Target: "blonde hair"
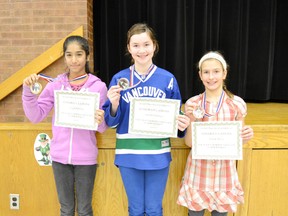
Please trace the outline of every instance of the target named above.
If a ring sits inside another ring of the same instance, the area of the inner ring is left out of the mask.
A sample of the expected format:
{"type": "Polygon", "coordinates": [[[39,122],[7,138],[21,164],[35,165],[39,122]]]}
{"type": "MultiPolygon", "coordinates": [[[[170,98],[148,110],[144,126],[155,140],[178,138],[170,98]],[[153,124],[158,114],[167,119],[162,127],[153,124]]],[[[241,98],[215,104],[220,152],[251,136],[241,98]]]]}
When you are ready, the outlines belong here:
{"type": "MultiPolygon", "coordinates": [[[[228,70],[229,66],[226,62],[223,56],[220,52],[216,51],[210,51],[204,55],[200,60],[198,64],[198,68],[200,72],[202,70],[201,67],[203,62],[209,59],[213,59],[218,60],[221,64],[223,68],[224,72],[225,70],[228,75],[228,70]]],[[[223,89],[230,99],[234,97],[234,94],[228,90],[224,79],[223,84],[223,89]]]]}

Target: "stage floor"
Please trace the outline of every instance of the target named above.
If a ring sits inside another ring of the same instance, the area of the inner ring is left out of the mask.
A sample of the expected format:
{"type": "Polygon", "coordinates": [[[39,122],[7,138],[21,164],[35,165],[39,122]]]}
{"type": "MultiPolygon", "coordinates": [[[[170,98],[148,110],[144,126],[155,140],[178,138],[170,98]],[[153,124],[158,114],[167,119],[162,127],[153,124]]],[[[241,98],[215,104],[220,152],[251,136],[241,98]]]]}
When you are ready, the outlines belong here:
{"type": "Polygon", "coordinates": [[[288,103],[272,103],[268,102],[270,103],[247,103],[248,113],[248,114],[245,119],[245,123],[251,125],[288,125],[288,103]]]}

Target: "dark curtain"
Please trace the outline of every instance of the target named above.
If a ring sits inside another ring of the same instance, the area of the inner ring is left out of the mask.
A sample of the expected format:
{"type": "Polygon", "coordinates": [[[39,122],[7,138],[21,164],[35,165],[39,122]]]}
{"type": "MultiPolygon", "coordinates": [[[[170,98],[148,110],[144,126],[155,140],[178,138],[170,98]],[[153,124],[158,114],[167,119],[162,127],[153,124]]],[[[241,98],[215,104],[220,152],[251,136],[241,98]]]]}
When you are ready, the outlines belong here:
{"type": "Polygon", "coordinates": [[[213,50],[221,51],[230,67],[228,74],[227,85],[230,91],[248,101],[263,102],[267,101],[288,102],[288,73],[286,66],[288,43],[288,17],[286,12],[288,8],[288,1],[284,0],[161,0],[94,0],[94,67],[100,78],[108,84],[114,74],[130,65],[130,59],[125,56],[126,48],[126,31],[136,22],[146,22],[155,30],[160,46],[160,50],[154,60],[155,64],[168,70],[174,74],[180,86],[183,101],[204,91],[202,85],[198,77],[197,62],[206,51],[213,50]]]}

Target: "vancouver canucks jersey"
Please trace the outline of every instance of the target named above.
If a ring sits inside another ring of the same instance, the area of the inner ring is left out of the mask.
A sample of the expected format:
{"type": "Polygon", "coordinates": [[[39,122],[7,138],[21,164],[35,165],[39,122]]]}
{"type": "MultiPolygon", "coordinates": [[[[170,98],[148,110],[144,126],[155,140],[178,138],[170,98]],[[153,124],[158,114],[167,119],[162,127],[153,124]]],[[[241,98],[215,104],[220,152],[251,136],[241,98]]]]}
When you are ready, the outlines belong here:
{"type": "Polygon", "coordinates": [[[129,120],[130,104],[131,98],[138,97],[143,97],[164,98],[180,100],[181,105],[181,97],[179,87],[173,74],[163,69],[156,66],[152,69],[146,77],[142,77],[131,67],[123,70],[114,75],[110,83],[109,88],[117,84],[120,78],[125,78],[129,80],[131,88],[121,91],[121,95],[118,108],[115,116],[111,116],[110,113],[111,104],[109,100],[104,104],[103,108],[105,112],[105,120],[108,126],[116,128],[116,146],[115,165],[144,170],[162,169],[168,166],[171,160],[171,145],[169,137],[156,137],[141,135],[137,135],[128,133],[129,120]]]}

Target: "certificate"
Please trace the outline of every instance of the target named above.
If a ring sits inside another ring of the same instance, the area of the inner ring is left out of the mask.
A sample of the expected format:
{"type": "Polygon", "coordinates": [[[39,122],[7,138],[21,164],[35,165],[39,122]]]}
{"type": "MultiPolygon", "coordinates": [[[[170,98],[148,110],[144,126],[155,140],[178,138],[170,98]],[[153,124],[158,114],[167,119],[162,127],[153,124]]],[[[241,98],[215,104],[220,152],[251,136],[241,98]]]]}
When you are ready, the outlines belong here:
{"type": "Polygon", "coordinates": [[[54,91],[55,103],[55,125],[58,126],[73,128],[86,129],[93,130],[97,130],[98,125],[95,121],[95,113],[96,109],[99,109],[100,97],[99,93],[89,92],[63,91],[57,90],[54,91]]]}
{"type": "Polygon", "coordinates": [[[242,140],[241,135],[242,121],[215,121],[211,122],[192,122],[192,159],[200,159],[223,160],[242,160],[242,140]]]}
{"type": "Polygon", "coordinates": [[[179,115],[180,104],[179,100],[168,99],[150,98],[132,98],[130,104],[129,127],[129,133],[162,137],[177,137],[178,129],[177,121],[176,120],[176,116],[179,115]]]}

